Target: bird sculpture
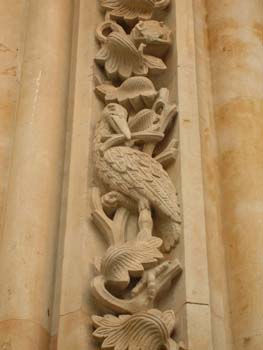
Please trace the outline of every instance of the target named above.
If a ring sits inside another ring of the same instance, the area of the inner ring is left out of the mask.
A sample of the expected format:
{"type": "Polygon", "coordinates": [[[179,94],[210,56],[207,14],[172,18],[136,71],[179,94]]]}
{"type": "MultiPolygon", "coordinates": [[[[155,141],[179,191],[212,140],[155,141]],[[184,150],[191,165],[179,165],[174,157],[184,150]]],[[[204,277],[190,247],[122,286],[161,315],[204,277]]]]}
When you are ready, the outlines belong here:
{"type": "Polygon", "coordinates": [[[95,165],[97,174],[104,184],[108,187],[110,191],[119,193],[137,204],[139,216],[138,221],[139,232],[136,238],[143,240],[151,238],[153,233],[153,221],[152,217],[153,211],[156,219],[157,225],[161,232],[156,233],[163,241],[163,246],[165,251],[170,251],[175,245],[179,239],[180,211],[176,191],[174,186],[169,176],[160,163],[148,154],[131,147],[133,136],[129,128],[128,121],[128,112],[124,107],[116,103],[110,103],[104,108],[101,119],[96,126],[94,145],[95,157],[95,165]]]}

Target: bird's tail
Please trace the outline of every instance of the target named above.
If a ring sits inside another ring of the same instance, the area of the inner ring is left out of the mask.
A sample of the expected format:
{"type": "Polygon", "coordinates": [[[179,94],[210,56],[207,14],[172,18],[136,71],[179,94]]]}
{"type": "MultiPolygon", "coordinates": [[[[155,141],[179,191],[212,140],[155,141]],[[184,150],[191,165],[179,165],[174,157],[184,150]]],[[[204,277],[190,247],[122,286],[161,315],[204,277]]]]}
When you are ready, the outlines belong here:
{"type": "Polygon", "coordinates": [[[164,252],[170,252],[172,248],[176,246],[180,239],[181,229],[181,223],[177,222],[166,216],[162,215],[158,215],[156,216],[154,232],[156,236],[160,237],[163,241],[163,245],[162,248],[164,252]]]}

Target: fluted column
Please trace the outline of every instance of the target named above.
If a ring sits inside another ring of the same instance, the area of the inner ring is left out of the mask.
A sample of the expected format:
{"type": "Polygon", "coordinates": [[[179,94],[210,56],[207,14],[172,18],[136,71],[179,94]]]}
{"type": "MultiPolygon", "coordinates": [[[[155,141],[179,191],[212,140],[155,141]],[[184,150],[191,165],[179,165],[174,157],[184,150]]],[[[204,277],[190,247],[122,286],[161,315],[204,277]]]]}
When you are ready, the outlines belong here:
{"type": "Polygon", "coordinates": [[[72,0],[30,0],[28,6],[27,29],[19,100],[17,110],[16,127],[12,163],[10,173],[8,194],[0,250],[0,348],[16,350],[47,350],[49,346],[49,335],[51,319],[57,242],[59,221],[65,140],[65,134],[72,26],[72,0]]]}
{"type": "Polygon", "coordinates": [[[220,159],[219,164],[221,178],[222,208],[222,220],[227,261],[228,285],[230,300],[231,320],[234,342],[234,349],[261,350],[263,342],[263,201],[263,4],[261,0],[207,0],[208,12],[209,40],[213,81],[214,99],[214,107],[220,159]]]}

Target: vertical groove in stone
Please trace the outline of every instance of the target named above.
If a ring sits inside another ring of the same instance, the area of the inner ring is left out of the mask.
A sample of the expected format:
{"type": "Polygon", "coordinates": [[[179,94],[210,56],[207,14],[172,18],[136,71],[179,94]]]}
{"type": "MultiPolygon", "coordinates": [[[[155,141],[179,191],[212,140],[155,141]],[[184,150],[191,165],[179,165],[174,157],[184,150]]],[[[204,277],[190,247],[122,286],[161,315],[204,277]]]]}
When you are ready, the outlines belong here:
{"type": "Polygon", "coordinates": [[[238,0],[219,1],[215,0],[207,0],[208,16],[209,38],[214,96],[214,105],[216,128],[219,146],[219,164],[221,179],[223,233],[224,237],[227,262],[228,278],[228,286],[230,299],[231,322],[233,333],[234,349],[261,350],[263,342],[263,257],[262,253],[263,241],[262,229],[263,225],[263,164],[262,160],[263,148],[263,45],[263,3],[259,0],[242,1],[238,0]]]}
{"type": "Polygon", "coordinates": [[[29,4],[29,11],[19,100],[17,111],[15,138],[2,237],[0,256],[0,347],[8,340],[10,348],[47,349],[49,344],[45,336],[39,335],[50,331],[57,242],[65,145],[65,129],[68,89],[68,79],[70,66],[73,5],[71,0],[31,0],[29,4]],[[30,335],[22,331],[27,322],[31,322],[40,331],[35,331],[30,335]],[[22,320],[10,328],[9,321],[13,319],[22,320]],[[15,338],[14,334],[20,334],[20,338],[15,338]],[[21,327],[21,333],[16,327],[21,327]]]}

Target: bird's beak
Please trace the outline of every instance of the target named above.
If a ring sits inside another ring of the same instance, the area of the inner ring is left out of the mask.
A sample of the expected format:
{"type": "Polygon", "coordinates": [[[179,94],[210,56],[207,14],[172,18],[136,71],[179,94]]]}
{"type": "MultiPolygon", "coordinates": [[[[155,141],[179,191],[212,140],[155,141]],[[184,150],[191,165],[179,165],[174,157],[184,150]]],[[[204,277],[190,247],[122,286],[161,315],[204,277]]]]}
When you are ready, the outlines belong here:
{"type": "Polygon", "coordinates": [[[112,117],[114,124],[118,129],[118,132],[122,133],[126,138],[127,140],[131,140],[131,132],[129,128],[128,123],[123,117],[120,117],[116,115],[112,115],[112,117]]]}

